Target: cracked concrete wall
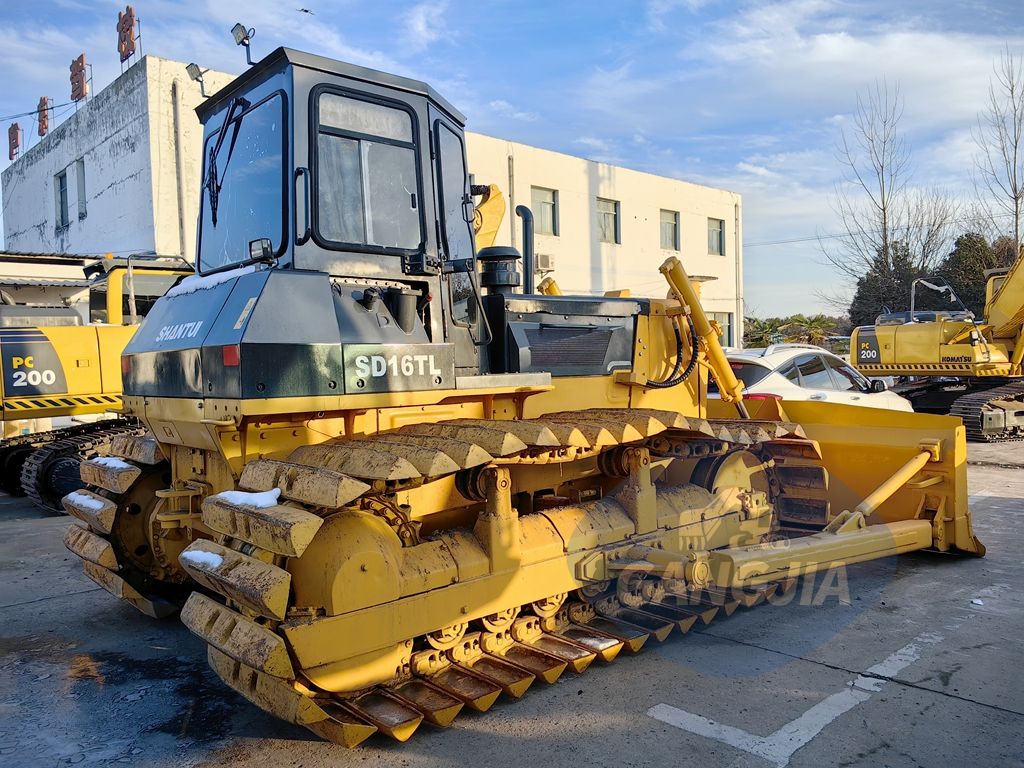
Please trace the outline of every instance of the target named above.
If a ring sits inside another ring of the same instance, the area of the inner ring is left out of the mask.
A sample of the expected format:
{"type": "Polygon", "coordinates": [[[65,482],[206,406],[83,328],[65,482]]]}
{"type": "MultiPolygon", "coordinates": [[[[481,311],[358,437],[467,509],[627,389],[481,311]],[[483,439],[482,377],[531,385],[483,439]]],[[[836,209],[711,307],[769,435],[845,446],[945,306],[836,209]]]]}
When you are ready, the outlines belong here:
{"type": "MultiPolygon", "coordinates": [[[[202,98],[198,84],[189,80],[183,63],[147,55],[97,94],[5,170],[1,176],[5,248],[10,251],[78,253],[84,254],[146,252],[193,257],[199,197],[202,129],[194,110],[202,98]],[[69,224],[58,227],[56,176],[67,169],[69,224]],[[84,167],[85,215],[80,215],[77,174],[84,167]],[[175,148],[178,135],[182,141],[180,154],[175,148]],[[179,207],[178,178],[182,183],[179,207]]],[[[211,94],[231,81],[235,75],[210,71],[205,77],[207,92],[211,94]]]]}
{"type": "Polygon", "coordinates": [[[9,166],[2,174],[5,248],[9,251],[87,253],[153,250],[155,240],[149,212],[152,207],[152,179],[148,153],[148,115],[146,95],[147,57],[135,64],[9,166]],[[67,171],[69,222],[59,227],[55,178],[63,169],[67,171]],[[84,169],[84,206],[80,206],[78,175],[84,169]]]}

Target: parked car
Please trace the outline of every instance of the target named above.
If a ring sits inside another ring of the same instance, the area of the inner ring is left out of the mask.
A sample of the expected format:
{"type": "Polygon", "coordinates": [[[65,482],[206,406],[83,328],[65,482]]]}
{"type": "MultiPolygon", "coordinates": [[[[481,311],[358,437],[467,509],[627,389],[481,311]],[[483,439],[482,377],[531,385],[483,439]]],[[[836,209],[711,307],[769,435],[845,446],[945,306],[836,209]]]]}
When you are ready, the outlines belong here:
{"type": "MultiPolygon", "coordinates": [[[[909,400],[888,390],[886,383],[880,380],[869,380],[839,357],[822,348],[806,344],[776,344],[766,348],[728,349],[727,357],[735,374],[745,385],[744,395],[756,397],[773,397],[784,400],[805,400],[826,401],[909,412],[913,410],[909,400]]],[[[709,381],[709,395],[718,397],[717,385],[709,381]]]]}

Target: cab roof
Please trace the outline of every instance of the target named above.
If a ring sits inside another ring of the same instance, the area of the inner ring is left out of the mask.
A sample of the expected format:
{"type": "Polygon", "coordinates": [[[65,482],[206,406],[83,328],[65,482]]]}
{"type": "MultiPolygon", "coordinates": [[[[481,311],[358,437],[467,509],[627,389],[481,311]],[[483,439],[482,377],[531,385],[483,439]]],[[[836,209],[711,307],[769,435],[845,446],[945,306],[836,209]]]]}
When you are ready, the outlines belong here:
{"type": "Polygon", "coordinates": [[[279,47],[250,67],[237,78],[196,107],[196,111],[201,120],[219,109],[236,93],[247,88],[249,84],[269,71],[289,64],[367,83],[391,88],[427,98],[457,121],[461,125],[465,125],[465,116],[431,86],[424,82],[284,47],[279,47]]]}

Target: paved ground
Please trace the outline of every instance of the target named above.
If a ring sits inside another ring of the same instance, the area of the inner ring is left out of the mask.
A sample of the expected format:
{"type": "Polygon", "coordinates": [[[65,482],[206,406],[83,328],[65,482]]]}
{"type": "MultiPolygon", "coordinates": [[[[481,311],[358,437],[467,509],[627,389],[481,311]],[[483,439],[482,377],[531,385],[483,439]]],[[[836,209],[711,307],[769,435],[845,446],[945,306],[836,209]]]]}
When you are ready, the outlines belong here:
{"type": "MultiPolygon", "coordinates": [[[[708,766],[1024,765],[1024,593],[1024,530],[1024,479],[1018,469],[974,464],[969,470],[976,531],[990,551],[984,560],[917,555],[850,569],[849,580],[821,583],[786,607],[765,606],[745,611],[657,647],[545,687],[538,684],[518,703],[500,703],[486,715],[463,715],[445,732],[424,727],[404,746],[377,737],[349,752],[266,716],[224,688],[207,671],[202,645],[174,621],[156,623],[117,603],[83,577],[60,543],[66,518],[40,516],[20,500],[0,499],[0,765],[28,766],[103,765],[193,766],[460,765],[677,765],[683,760],[708,766]]],[[[972,449],[973,458],[995,464],[1024,465],[1024,446],[972,449]]]]}

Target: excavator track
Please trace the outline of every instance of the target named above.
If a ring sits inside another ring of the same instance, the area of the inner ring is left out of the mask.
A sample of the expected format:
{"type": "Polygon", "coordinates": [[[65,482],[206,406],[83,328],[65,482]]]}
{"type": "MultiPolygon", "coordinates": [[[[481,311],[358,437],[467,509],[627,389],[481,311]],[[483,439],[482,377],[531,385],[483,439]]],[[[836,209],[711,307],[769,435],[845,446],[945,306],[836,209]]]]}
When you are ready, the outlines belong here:
{"type": "MultiPolygon", "coordinates": [[[[88,436],[125,427],[139,428],[142,424],[136,419],[132,418],[118,417],[118,418],[71,426],[49,431],[16,436],[0,441],[0,489],[12,495],[25,495],[22,483],[22,476],[25,465],[38,449],[47,447],[55,443],[88,436]]],[[[55,509],[52,505],[47,509],[55,509]]],[[[59,499],[56,509],[59,509],[59,499]]]]}
{"type": "Polygon", "coordinates": [[[968,441],[983,442],[1004,442],[1024,440],[1024,429],[1019,428],[995,430],[986,428],[985,417],[987,406],[995,403],[1018,404],[1018,410],[1024,410],[1024,382],[1017,381],[992,388],[967,393],[956,399],[950,410],[951,415],[960,417],[965,425],[968,441]]]}
{"type": "Polygon", "coordinates": [[[114,438],[124,435],[142,435],[147,430],[135,419],[118,419],[98,423],[102,428],[76,434],[70,434],[60,439],[52,440],[38,447],[25,459],[20,476],[20,485],[24,494],[39,507],[54,512],[64,512],[60,499],[68,493],[85,486],[80,477],[79,465],[82,461],[108,449],[114,438]]]}
{"type": "MultiPolygon", "coordinates": [[[[390,678],[338,693],[317,685],[302,669],[303,653],[290,646],[290,631],[327,617],[299,603],[303,589],[292,582],[321,525],[342,509],[371,511],[394,529],[411,552],[420,544],[457,548],[459,529],[439,528],[420,538],[420,526],[431,522],[387,500],[402,489],[421,488],[453,477],[463,496],[485,501],[491,492],[480,474],[487,469],[557,466],[567,474],[588,460],[609,478],[623,478],[624,449],[643,449],[665,471],[676,462],[696,462],[708,491],[737,473],[766,471],[762,483],[775,501],[771,538],[822,529],[827,519],[826,478],[816,447],[796,424],[764,421],[711,421],[658,411],[603,409],[555,414],[523,421],[464,420],[409,425],[395,431],[297,448],[286,461],[256,460],[245,466],[239,485],[249,493],[279,492],[287,505],[252,506],[215,495],[204,502],[203,523],[221,534],[216,541],[196,540],[179,559],[203,591],[194,592],[181,612],[184,623],[209,644],[209,663],[225,683],[274,715],[301,725],[330,740],[352,747],[378,731],[404,742],[422,722],[448,726],[463,708],[485,712],[501,694],[519,699],[536,679],[553,683],[566,668],[581,673],[597,658],[610,663],[621,651],[638,652],[651,637],[663,642],[676,628],[682,632],[791,590],[792,579],[737,593],[712,587],[679,592],[677,581],[650,591],[661,580],[640,574],[623,561],[629,573],[584,590],[508,605],[486,615],[456,623],[419,632],[399,644],[403,660],[390,678]]],[[[539,497],[533,514],[519,515],[523,524],[546,524],[570,499],[539,497]]],[[[81,532],[88,543],[69,541],[68,547],[85,558],[104,547],[105,537],[96,530],[81,532]]],[[[428,596],[445,597],[448,589],[443,581],[428,596]]],[[[123,482],[112,474],[102,481],[108,489],[123,482]]],[[[97,570],[99,558],[93,556],[86,573],[97,570]]]]}

